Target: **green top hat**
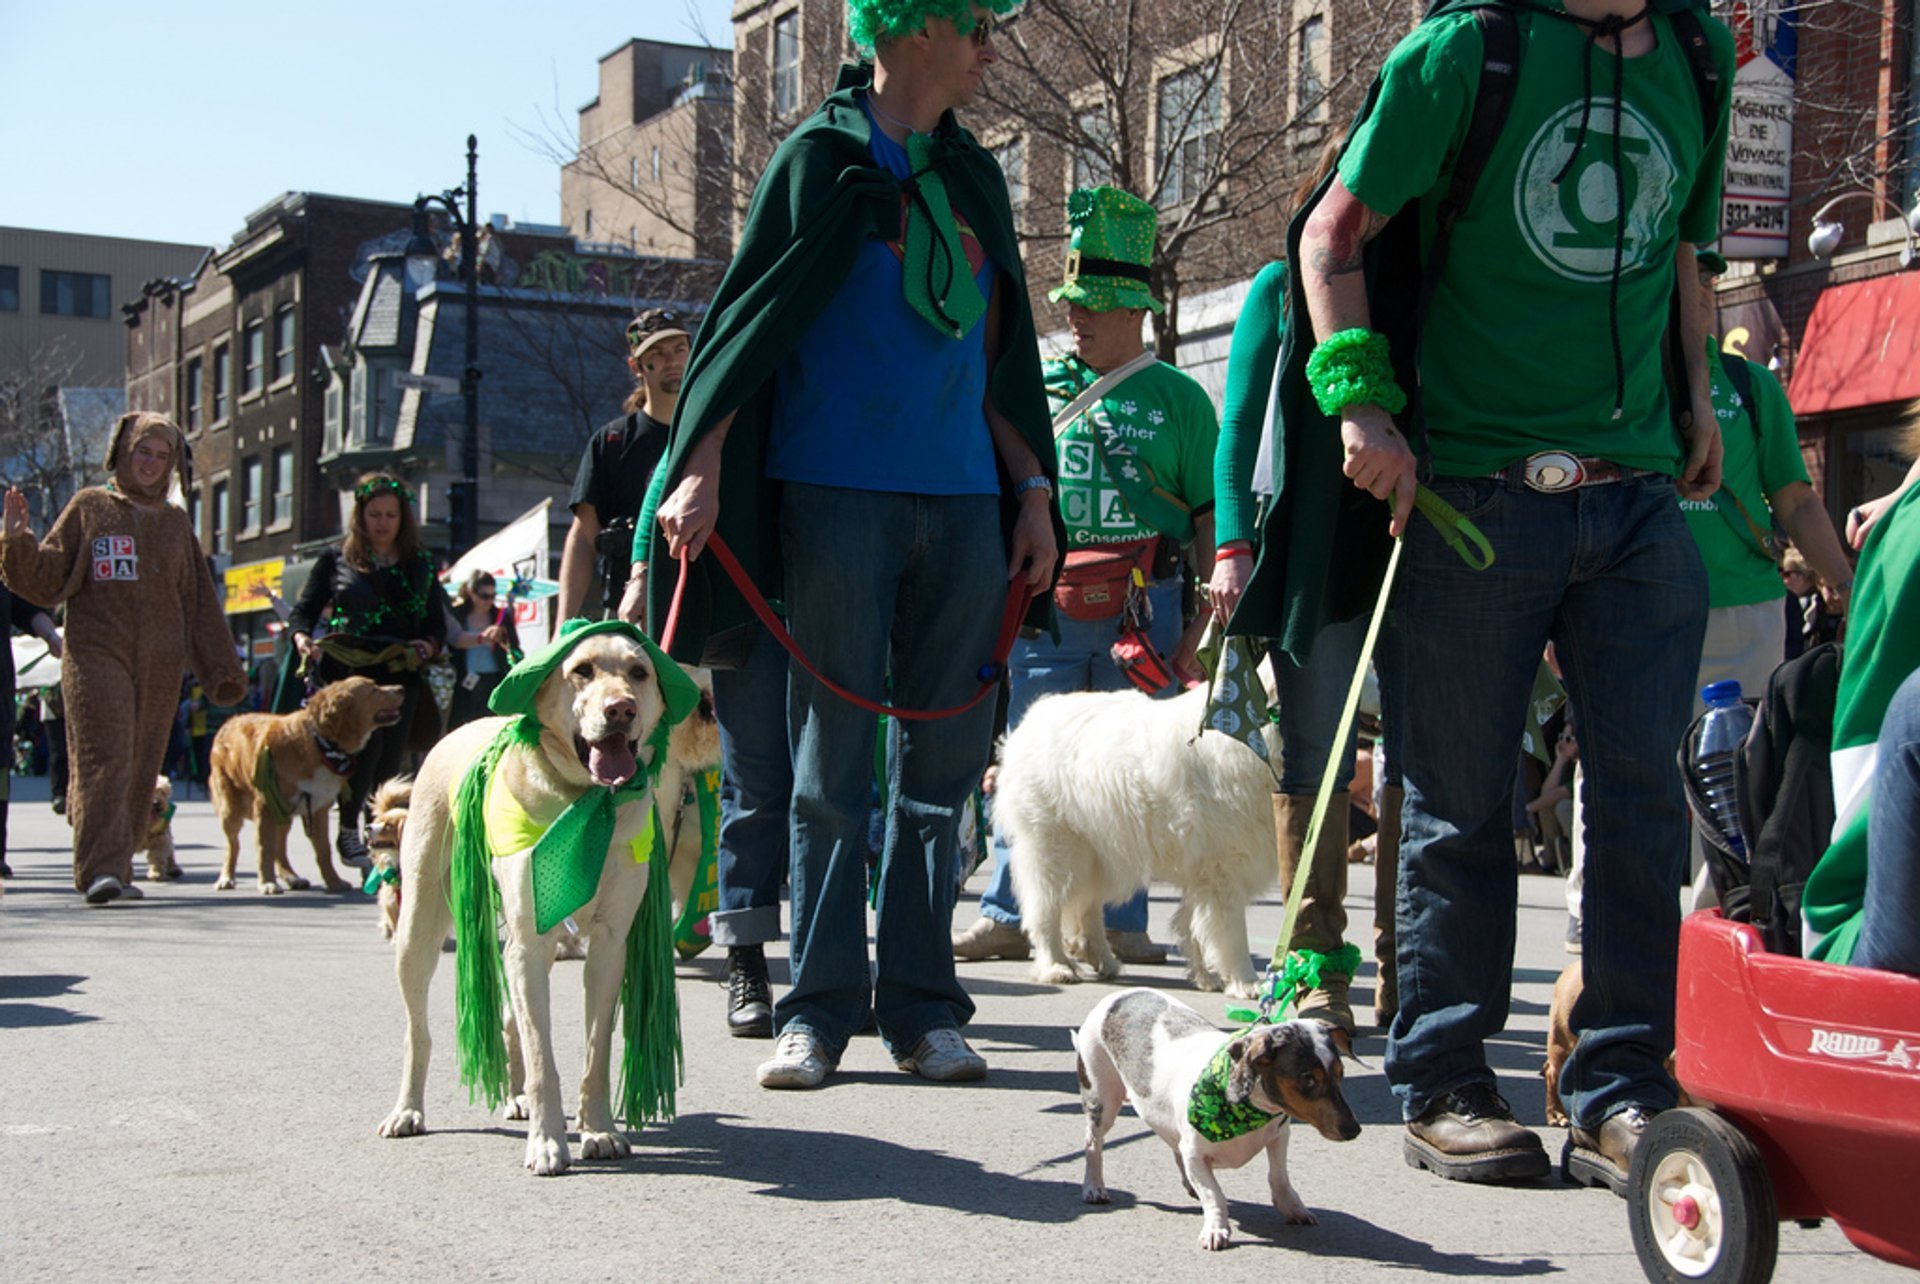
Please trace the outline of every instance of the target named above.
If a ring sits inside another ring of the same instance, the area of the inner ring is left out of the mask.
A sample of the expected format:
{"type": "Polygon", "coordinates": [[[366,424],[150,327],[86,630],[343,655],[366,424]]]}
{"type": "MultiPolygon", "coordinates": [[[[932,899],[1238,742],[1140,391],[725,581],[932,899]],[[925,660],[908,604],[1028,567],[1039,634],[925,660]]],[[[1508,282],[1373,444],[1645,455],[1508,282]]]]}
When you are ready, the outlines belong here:
{"type": "Polygon", "coordinates": [[[1150,295],[1149,272],[1157,229],[1157,213],[1151,204],[1116,187],[1103,186],[1073,191],[1069,199],[1068,214],[1071,236],[1062,284],[1048,293],[1052,301],[1078,304],[1096,312],[1138,307],[1160,312],[1164,307],[1150,295]]]}

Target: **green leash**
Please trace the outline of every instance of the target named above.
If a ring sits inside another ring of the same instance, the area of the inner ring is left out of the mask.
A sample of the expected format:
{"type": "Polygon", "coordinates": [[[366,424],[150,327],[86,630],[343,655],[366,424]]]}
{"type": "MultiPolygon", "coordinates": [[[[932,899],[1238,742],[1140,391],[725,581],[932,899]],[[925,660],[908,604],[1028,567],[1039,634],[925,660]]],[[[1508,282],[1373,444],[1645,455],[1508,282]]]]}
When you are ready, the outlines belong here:
{"type": "MultiPolygon", "coordinates": [[[[1267,993],[1262,996],[1258,1010],[1229,1007],[1228,1020],[1248,1024],[1278,1021],[1292,1007],[1303,983],[1309,990],[1318,987],[1322,972],[1351,977],[1359,969],[1359,948],[1350,942],[1330,954],[1307,950],[1288,951],[1311,869],[1310,853],[1316,852],[1333,793],[1340,756],[1329,754],[1286,903],[1281,928],[1267,973],[1267,993]]],[[[1424,485],[1416,486],[1415,508],[1434,525],[1447,544],[1475,571],[1491,567],[1495,552],[1483,534],[1467,519],[1424,485]]],[[[1404,537],[1395,539],[1333,742],[1335,746],[1345,745],[1352,732],[1364,686],[1397,575],[1404,537]]]]}

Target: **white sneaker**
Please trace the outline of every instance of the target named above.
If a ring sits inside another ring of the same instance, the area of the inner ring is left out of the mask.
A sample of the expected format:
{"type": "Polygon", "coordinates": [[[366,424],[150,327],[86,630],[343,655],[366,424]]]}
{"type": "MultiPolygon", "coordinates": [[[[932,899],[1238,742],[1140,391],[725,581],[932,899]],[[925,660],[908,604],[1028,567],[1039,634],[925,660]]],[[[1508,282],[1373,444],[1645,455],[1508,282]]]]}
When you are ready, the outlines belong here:
{"type": "Polygon", "coordinates": [[[136,883],[128,882],[122,886],[119,899],[127,901],[135,901],[143,899],[144,895],[143,889],[136,883]]]}
{"type": "Polygon", "coordinates": [[[935,1082],[958,1082],[981,1080],[987,1075],[987,1062],[971,1049],[957,1028],[941,1027],[929,1031],[907,1056],[896,1060],[897,1068],[935,1082]]]}
{"type": "Polygon", "coordinates": [[[827,1056],[823,1045],[809,1030],[790,1028],[780,1034],[772,1058],[759,1066],[756,1079],[761,1087],[772,1089],[804,1089],[818,1087],[835,1067],[835,1062],[827,1056]]]}
{"type": "Polygon", "coordinates": [[[107,904],[123,895],[125,889],[118,879],[109,875],[102,875],[93,880],[85,894],[86,901],[91,905],[99,906],[107,904]]]}

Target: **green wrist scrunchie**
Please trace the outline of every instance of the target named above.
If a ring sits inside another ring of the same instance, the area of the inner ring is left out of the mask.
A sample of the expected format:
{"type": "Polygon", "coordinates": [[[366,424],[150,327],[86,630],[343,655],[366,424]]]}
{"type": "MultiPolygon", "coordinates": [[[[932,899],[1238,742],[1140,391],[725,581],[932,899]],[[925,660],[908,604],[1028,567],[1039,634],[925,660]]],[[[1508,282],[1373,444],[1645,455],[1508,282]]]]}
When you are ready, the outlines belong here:
{"type": "Polygon", "coordinates": [[[1388,341],[1382,333],[1355,327],[1332,335],[1315,347],[1306,364],[1306,376],[1321,412],[1335,416],[1351,405],[1373,404],[1393,415],[1403,411],[1408,399],[1395,378],[1388,341]]]}

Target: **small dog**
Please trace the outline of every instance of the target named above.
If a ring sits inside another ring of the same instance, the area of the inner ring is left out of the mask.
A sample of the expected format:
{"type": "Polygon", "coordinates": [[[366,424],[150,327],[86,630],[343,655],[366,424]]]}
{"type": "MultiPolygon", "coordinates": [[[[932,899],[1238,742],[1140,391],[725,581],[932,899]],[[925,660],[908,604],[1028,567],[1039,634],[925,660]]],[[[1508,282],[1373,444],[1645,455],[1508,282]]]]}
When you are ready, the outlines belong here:
{"type": "Polygon", "coordinates": [[[377,900],[383,939],[391,940],[397,924],[401,894],[399,879],[400,850],[413,786],[413,778],[408,774],[383,781],[374,791],[369,808],[370,816],[365,838],[373,864],[373,876],[378,879],[377,900]]]}
{"type": "Polygon", "coordinates": [[[1248,746],[1225,734],[1198,734],[1208,693],[1198,688],[1174,699],[1155,700],[1136,692],[1060,694],[1037,701],[1003,742],[995,788],[993,825],[1010,843],[1010,872],[1036,956],[1032,975],[1045,984],[1069,984],[1081,979],[1069,954],[1086,958],[1098,979],[1110,978],[1120,971],[1103,930],[1102,909],[1161,879],[1180,886],[1182,897],[1173,925],[1196,987],[1251,998],[1259,993],[1244,920],[1247,906],[1276,876],[1272,772],[1248,746]]]}
{"type": "MultiPolygon", "coordinates": [[[[1564,1063],[1578,1040],[1571,1027],[1572,1011],[1583,990],[1583,968],[1581,960],[1576,959],[1566,967],[1556,981],[1550,1007],[1546,1055],[1541,1071],[1545,1084],[1545,1120],[1549,1126],[1568,1127],[1572,1122],[1560,1096],[1558,1086],[1564,1063]]],[[[1694,1104],[1687,1093],[1676,1086],[1678,1107],[1694,1104]]],[[[1670,1078],[1674,1072],[1674,1058],[1670,1052],[1664,1065],[1670,1078]]]]}
{"type": "Polygon", "coordinates": [[[257,820],[258,890],[265,896],[310,886],[293,872],[287,858],[287,841],[295,815],[302,820],[327,890],[341,893],[354,888],[334,871],[327,816],[352,769],[352,756],[363,749],[377,728],[398,722],[406,693],[399,685],[380,686],[364,676],[353,676],[320,689],[299,711],[284,715],[254,713],[232,718],[217,731],[210,754],[210,795],[228,843],[217,890],[234,888],[240,832],[249,818],[257,820]],[[271,782],[272,793],[264,791],[261,781],[271,782]]]}
{"type": "Polygon", "coordinates": [[[1103,1175],[1103,1141],[1127,1099],[1150,1129],[1171,1146],[1187,1193],[1202,1203],[1201,1249],[1218,1250],[1231,1242],[1228,1203],[1214,1170],[1239,1168],[1263,1151],[1268,1155],[1271,1199],[1289,1224],[1312,1225],[1318,1220],[1300,1199],[1287,1178],[1286,1155],[1290,1118],[1311,1124],[1328,1140],[1351,1141],[1361,1129],[1342,1092],[1343,1058],[1352,1056],[1348,1035],[1332,1023],[1309,1019],[1259,1026],[1231,1038],[1186,1005],[1151,989],[1129,989],[1103,998],[1074,1035],[1077,1074],[1086,1121],[1084,1199],[1091,1204],[1109,1202],[1103,1175]]]}
{"type": "Polygon", "coordinates": [[[148,867],[147,880],[151,882],[171,881],[183,877],[183,872],[176,859],[171,819],[174,812],[172,783],[168,777],[160,775],[156,780],[147,826],[136,838],[135,855],[146,853],[148,867]]]}

